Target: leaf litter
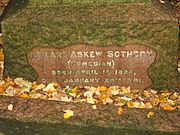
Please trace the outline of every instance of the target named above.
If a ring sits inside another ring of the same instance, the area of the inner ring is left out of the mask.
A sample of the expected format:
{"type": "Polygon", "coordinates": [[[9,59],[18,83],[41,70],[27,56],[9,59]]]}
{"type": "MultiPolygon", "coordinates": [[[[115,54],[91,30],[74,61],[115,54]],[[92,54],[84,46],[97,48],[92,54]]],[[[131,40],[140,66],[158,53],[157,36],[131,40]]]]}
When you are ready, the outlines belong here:
{"type": "MultiPolygon", "coordinates": [[[[36,98],[49,100],[53,100],[65,102],[72,102],[76,103],[85,102],[91,104],[93,109],[96,109],[96,104],[103,104],[105,105],[110,104],[118,107],[117,112],[118,115],[122,115],[124,113],[122,107],[145,109],[161,109],[169,111],[174,111],[172,110],[180,109],[180,93],[174,90],[162,90],[158,91],[149,89],[143,91],[136,89],[132,89],[129,87],[109,86],[111,87],[100,86],[96,87],[88,86],[83,86],[85,87],[79,86],[74,87],[66,86],[62,86],[57,83],[39,84],[36,82],[30,82],[21,78],[17,78],[13,80],[12,78],[8,78],[5,80],[0,80],[0,94],[7,96],[14,96],[24,98],[36,98]]],[[[63,117],[66,119],[74,116],[73,110],[66,110],[63,117]]],[[[155,113],[150,111],[147,115],[148,118],[151,118],[155,113]]],[[[8,110],[12,111],[14,106],[10,104],[8,107],[8,110]]]]}

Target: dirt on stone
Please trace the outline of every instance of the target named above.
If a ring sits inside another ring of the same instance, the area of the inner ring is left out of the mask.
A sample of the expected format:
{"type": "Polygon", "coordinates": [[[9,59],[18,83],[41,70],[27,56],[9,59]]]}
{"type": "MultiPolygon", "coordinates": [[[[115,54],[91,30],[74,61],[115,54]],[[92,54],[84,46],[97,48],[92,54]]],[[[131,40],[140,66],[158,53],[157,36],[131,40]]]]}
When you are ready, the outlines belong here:
{"type": "Polygon", "coordinates": [[[84,127],[90,127],[94,126],[106,128],[124,128],[144,130],[148,130],[166,132],[180,132],[180,110],[170,111],[166,111],[158,109],[131,109],[124,107],[122,115],[118,115],[117,111],[119,107],[111,105],[97,105],[97,109],[93,109],[91,104],[83,103],[70,103],[55,101],[50,101],[38,99],[27,99],[12,97],[0,96],[0,118],[8,118],[15,119],[21,121],[28,122],[44,123],[55,124],[61,124],[63,123],[71,125],[76,125],[84,127]],[[68,119],[63,119],[64,110],[68,109],[73,110],[74,112],[74,116],[68,119]],[[155,113],[152,118],[147,118],[147,113],[151,111],[155,113]],[[7,108],[9,104],[13,105],[12,111],[8,110],[7,108]]]}

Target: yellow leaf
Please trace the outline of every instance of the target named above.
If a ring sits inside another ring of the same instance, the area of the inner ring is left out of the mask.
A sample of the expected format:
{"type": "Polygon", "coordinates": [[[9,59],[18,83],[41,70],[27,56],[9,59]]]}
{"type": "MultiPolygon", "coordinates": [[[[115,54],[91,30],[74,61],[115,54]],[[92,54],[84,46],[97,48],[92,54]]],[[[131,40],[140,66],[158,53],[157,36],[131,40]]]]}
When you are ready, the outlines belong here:
{"type": "Polygon", "coordinates": [[[4,93],[5,89],[1,87],[0,88],[0,94],[4,93]]]}
{"type": "Polygon", "coordinates": [[[99,97],[103,99],[106,98],[110,98],[110,95],[106,94],[108,93],[101,92],[100,96],[102,97],[99,97]]]}
{"type": "Polygon", "coordinates": [[[118,110],[118,115],[122,115],[123,114],[123,110],[122,107],[119,107],[118,110]]]}
{"type": "Polygon", "coordinates": [[[37,89],[38,85],[36,82],[32,84],[32,89],[37,89]]]}
{"type": "Polygon", "coordinates": [[[58,88],[59,86],[59,84],[57,83],[55,83],[53,84],[54,88],[58,88]]]}
{"type": "Polygon", "coordinates": [[[158,98],[153,98],[150,102],[152,106],[157,106],[159,103],[160,102],[158,98]]]}
{"type": "Polygon", "coordinates": [[[47,90],[47,94],[51,94],[53,92],[50,90],[51,89],[47,90]]]}
{"type": "Polygon", "coordinates": [[[4,60],[4,56],[3,52],[0,52],[0,61],[3,61],[4,60]]]}
{"type": "Polygon", "coordinates": [[[22,98],[28,98],[30,97],[26,94],[24,93],[19,96],[22,98]]]}
{"type": "Polygon", "coordinates": [[[72,116],[70,116],[66,113],[64,113],[64,117],[63,115],[64,119],[67,119],[71,117],[72,116]]]}
{"type": "Polygon", "coordinates": [[[132,102],[130,100],[129,102],[128,100],[127,105],[129,108],[133,108],[134,107],[132,102]]]}
{"type": "Polygon", "coordinates": [[[130,87],[121,87],[120,94],[127,94],[131,92],[131,91],[130,87]]]}
{"type": "Polygon", "coordinates": [[[149,112],[147,115],[148,118],[151,118],[154,114],[154,112],[149,112]]]}
{"type": "Polygon", "coordinates": [[[172,108],[173,107],[177,105],[177,102],[175,101],[174,100],[171,104],[172,108]]]}
{"type": "Polygon", "coordinates": [[[3,83],[5,84],[0,85],[0,93],[4,93],[8,87],[12,85],[9,81],[8,83],[3,83]]]}
{"type": "Polygon", "coordinates": [[[162,108],[165,110],[171,111],[176,109],[176,107],[173,107],[169,105],[167,105],[162,108]]]}
{"type": "Polygon", "coordinates": [[[70,117],[74,116],[74,112],[71,110],[64,110],[64,112],[65,112],[63,117],[66,119],[70,118],[70,117]]]}
{"type": "Polygon", "coordinates": [[[143,94],[145,97],[150,97],[151,95],[151,93],[147,91],[144,91],[143,94]]]}
{"type": "Polygon", "coordinates": [[[167,90],[166,90],[162,91],[162,92],[159,96],[159,97],[164,98],[166,98],[171,95],[171,92],[167,90]]]}
{"type": "Polygon", "coordinates": [[[158,101],[161,103],[166,103],[167,102],[167,98],[162,98],[158,101]]]}
{"type": "Polygon", "coordinates": [[[107,91],[115,90],[115,87],[113,86],[111,86],[107,88],[107,91]]]}
{"type": "Polygon", "coordinates": [[[76,87],[72,89],[72,93],[77,93],[78,91],[77,87],[76,87]]]}
{"type": "Polygon", "coordinates": [[[104,86],[100,86],[99,85],[98,90],[102,91],[106,91],[107,89],[108,88],[104,86]]]}
{"type": "Polygon", "coordinates": [[[98,90],[95,88],[97,87],[90,87],[89,90],[94,91],[98,90]]]}
{"type": "Polygon", "coordinates": [[[37,87],[37,88],[34,89],[36,90],[44,89],[46,86],[43,84],[39,84],[37,87]]]}

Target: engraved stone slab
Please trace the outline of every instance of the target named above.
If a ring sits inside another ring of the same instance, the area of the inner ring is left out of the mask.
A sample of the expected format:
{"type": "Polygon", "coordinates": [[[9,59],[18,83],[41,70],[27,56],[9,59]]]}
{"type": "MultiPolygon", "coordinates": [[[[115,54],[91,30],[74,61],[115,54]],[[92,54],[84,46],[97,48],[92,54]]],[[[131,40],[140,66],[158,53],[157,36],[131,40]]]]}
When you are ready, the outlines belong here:
{"type": "Polygon", "coordinates": [[[37,80],[40,82],[44,81],[49,82],[57,82],[64,85],[77,86],[85,86],[83,85],[97,86],[101,85],[106,86],[114,85],[125,86],[129,86],[133,88],[144,89],[148,87],[152,84],[152,80],[150,78],[148,74],[148,67],[155,61],[156,57],[156,52],[152,49],[148,47],[141,45],[127,45],[123,47],[113,46],[100,46],[77,44],[79,45],[74,45],[66,47],[60,48],[33,48],[28,55],[28,60],[30,64],[35,70],[37,72],[38,76],[37,80]]]}

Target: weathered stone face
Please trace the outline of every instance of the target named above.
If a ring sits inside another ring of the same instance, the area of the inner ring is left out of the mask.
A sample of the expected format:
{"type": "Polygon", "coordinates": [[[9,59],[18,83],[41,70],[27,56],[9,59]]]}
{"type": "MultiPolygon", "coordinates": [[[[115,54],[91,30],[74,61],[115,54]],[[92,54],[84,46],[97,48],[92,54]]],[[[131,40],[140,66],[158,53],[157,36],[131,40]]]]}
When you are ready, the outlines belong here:
{"type": "MultiPolygon", "coordinates": [[[[118,48],[124,48],[127,44],[133,51],[134,45],[142,45],[146,48],[154,50],[154,57],[150,63],[143,65],[143,64],[149,61],[144,59],[137,64],[137,63],[133,65],[130,61],[134,61],[134,59],[130,59],[127,63],[122,59],[118,62],[119,66],[118,70],[131,70],[123,67],[132,67],[138,74],[146,74],[143,79],[147,83],[145,83],[133,88],[146,88],[152,84],[151,88],[164,89],[176,88],[178,85],[178,74],[177,70],[178,52],[178,32],[177,21],[172,16],[155,6],[148,0],[139,0],[135,1],[127,0],[117,0],[113,1],[103,0],[96,2],[93,0],[69,0],[65,1],[47,0],[41,2],[37,0],[27,0],[22,3],[20,0],[17,0],[6,18],[2,24],[4,39],[5,67],[4,76],[23,77],[29,80],[42,80],[43,77],[48,78],[57,79],[59,83],[60,81],[71,77],[58,75],[58,77],[52,77],[52,73],[57,75],[57,71],[62,70],[60,63],[65,62],[66,59],[59,59],[53,60],[34,58],[30,57],[30,54],[39,50],[43,52],[49,52],[52,48],[53,51],[65,48],[71,48],[70,51],[77,50],[77,45],[83,46],[81,51],[88,51],[89,48],[93,47],[93,51],[98,50],[101,48],[109,48],[107,49],[103,49],[103,53],[105,53],[111,48],[113,52],[120,51],[118,48]],[[39,65],[44,66],[44,68],[36,67],[39,65]],[[39,70],[43,68],[43,72],[39,70]],[[53,69],[50,67],[56,67],[53,69]]],[[[85,62],[94,61],[89,59],[72,58],[78,61],[85,62]]],[[[112,85],[123,85],[127,86],[129,84],[120,82],[122,83],[112,83],[112,85]]],[[[92,68],[80,68],[80,70],[96,70],[92,68]]],[[[105,83],[101,83],[88,83],[96,86],[101,84],[105,85],[105,83]]],[[[126,76],[118,76],[121,78],[134,78],[128,75],[126,76]]],[[[104,58],[105,61],[115,60],[113,59],[108,59],[104,58]]],[[[83,76],[75,74],[76,78],[83,76]]],[[[78,68],[74,66],[74,70],[78,70],[78,68]]],[[[105,70],[111,70],[111,68],[105,68],[105,70]]],[[[116,76],[112,75],[111,77],[116,79],[116,76]]],[[[102,60],[97,61],[103,62],[103,57],[102,60]]],[[[85,85],[84,83],[80,83],[81,85],[85,85]]],[[[101,73],[103,70],[102,66],[101,73]]]]}
{"type": "Polygon", "coordinates": [[[142,45],[127,45],[123,47],[114,46],[114,45],[103,47],[101,46],[85,45],[73,45],[63,48],[59,49],[55,48],[34,48],[28,55],[28,61],[35,70],[39,75],[37,80],[40,82],[57,82],[64,85],[77,86],[89,85],[94,86],[108,86],[115,85],[124,86],[139,89],[144,89],[152,84],[152,80],[149,78],[147,70],[150,65],[155,61],[156,57],[156,53],[154,50],[142,45]]]}

